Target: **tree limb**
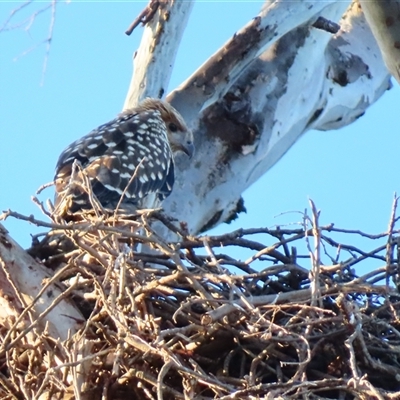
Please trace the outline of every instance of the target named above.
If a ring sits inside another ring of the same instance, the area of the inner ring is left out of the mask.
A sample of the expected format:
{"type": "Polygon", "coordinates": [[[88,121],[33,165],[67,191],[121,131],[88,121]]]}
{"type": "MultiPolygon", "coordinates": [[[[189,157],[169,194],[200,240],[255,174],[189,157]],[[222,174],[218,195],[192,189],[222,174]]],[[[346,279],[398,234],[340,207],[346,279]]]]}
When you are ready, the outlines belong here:
{"type": "Polygon", "coordinates": [[[178,88],[168,95],[168,100],[175,105],[186,118],[191,117],[222,98],[241,75],[249,64],[260,55],[266,47],[271,46],[288,32],[305,23],[311,24],[316,21],[322,11],[337,2],[333,1],[320,2],[316,1],[288,2],[283,0],[267,1],[259,14],[244,27],[235,33],[233,37],[229,40],[178,88]],[[191,97],[191,103],[186,103],[187,97],[191,97]]]}
{"type": "MultiPolygon", "coordinates": [[[[164,203],[163,207],[169,215],[187,223],[191,233],[196,233],[233,219],[243,208],[240,195],[275,164],[288,150],[302,134],[311,129],[337,129],[353,122],[390,87],[390,79],[380,57],[379,50],[356,1],[346,10],[346,2],[324,3],[323,17],[332,21],[339,21],[342,29],[334,36],[312,27],[310,23],[298,24],[302,20],[288,17],[285,23],[291,21],[293,29],[268,48],[244,68],[234,84],[225,82],[230,88],[224,97],[199,113],[198,112],[210,98],[216,99],[226,91],[218,79],[209,94],[199,82],[200,76],[212,76],[208,69],[217,68],[214,76],[234,79],[231,71],[238,71],[235,62],[223,69],[214,57],[215,64],[207,62],[167,98],[181,112],[194,131],[196,150],[193,162],[189,165],[186,160],[177,160],[178,171],[173,193],[164,203]]],[[[215,54],[226,55],[226,46],[215,54]]],[[[268,7],[264,19],[269,20],[268,7]]],[[[300,4],[291,2],[288,8],[300,4]]],[[[319,13],[312,16],[304,11],[313,20],[319,13]]],[[[239,62],[244,66],[245,62],[242,58],[239,62]]],[[[255,47],[262,47],[258,41],[255,47]]]]}
{"type": "Polygon", "coordinates": [[[191,11],[195,1],[171,0],[167,2],[159,2],[158,7],[145,26],[140,46],[134,57],[134,71],[124,105],[124,109],[128,109],[134,107],[141,100],[147,97],[156,97],[161,98],[167,89],[179,45],[191,11]]]}

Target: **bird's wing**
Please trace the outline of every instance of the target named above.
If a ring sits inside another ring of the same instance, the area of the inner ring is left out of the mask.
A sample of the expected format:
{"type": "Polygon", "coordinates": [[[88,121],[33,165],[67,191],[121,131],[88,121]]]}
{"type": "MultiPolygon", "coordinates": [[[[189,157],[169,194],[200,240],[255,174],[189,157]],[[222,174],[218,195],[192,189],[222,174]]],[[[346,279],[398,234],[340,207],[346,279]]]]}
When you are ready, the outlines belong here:
{"type": "MultiPolygon", "coordinates": [[[[97,128],[81,139],[76,141],[66,148],[59,158],[56,169],[56,184],[57,197],[61,196],[68,187],[74,161],[78,160],[91,182],[94,193],[103,206],[116,201],[124,194],[124,201],[136,203],[151,193],[156,193],[161,200],[171,192],[173,184],[173,162],[172,153],[168,142],[165,125],[157,111],[150,110],[136,114],[126,114],[112,121],[97,128]]],[[[83,192],[75,189],[73,195],[77,208],[81,208],[87,200],[83,192]]]]}

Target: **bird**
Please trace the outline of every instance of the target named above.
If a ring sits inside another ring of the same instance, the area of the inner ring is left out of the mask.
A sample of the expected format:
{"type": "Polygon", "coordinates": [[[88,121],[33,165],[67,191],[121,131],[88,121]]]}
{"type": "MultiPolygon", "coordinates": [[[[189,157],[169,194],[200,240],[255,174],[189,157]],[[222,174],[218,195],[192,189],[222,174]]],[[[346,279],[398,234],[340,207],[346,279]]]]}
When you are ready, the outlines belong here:
{"type": "Polygon", "coordinates": [[[93,203],[85,182],[91,186],[91,192],[104,209],[114,212],[116,209],[129,214],[140,209],[158,208],[170,194],[173,188],[175,176],[174,167],[174,159],[177,153],[183,152],[191,159],[194,153],[193,134],[178,111],[165,101],[153,98],[147,98],[135,107],[124,111],[114,119],[98,127],[68,146],[59,156],[54,177],[55,191],[54,214],[64,217],[88,209],[93,209],[93,203]]]}

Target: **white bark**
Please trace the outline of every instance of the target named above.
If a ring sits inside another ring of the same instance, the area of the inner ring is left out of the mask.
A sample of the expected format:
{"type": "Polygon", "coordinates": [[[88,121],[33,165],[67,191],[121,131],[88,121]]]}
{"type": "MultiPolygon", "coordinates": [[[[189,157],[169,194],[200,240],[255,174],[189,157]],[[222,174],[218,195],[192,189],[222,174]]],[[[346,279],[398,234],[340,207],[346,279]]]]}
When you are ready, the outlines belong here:
{"type": "MultiPolygon", "coordinates": [[[[37,262],[8,235],[4,227],[0,223],[0,324],[10,329],[25,308],[30,306],[45,284],[53,276],[52,271],[37,262]]],[[[34,326],[35,329],[39,328],[40,333],[44,331],[46,325],[50,336],[56,339],[66,340],[69,333],[73,334],[77,331],[79,321],[85,321],[80,312],[69,301],[61,300],[51,311],[34,326]]],[[[55,284],[50,284],[25,316],[17,325],[19,332],[29,328],[38,318],[42,313],[46,311],[57,298],[62,295],[63,290],[55,284]]],[[[9,345],[8,341],[3,341],[3,345],[9,345]]]]}
{"type": "MultiPolygon", "coordinates": [[[[176,182],[173,193],[163,204],[165,211],[178,220],[187,222],[189,230],[194,233],[207,229],[231,218],[241,209],[240,194],[277,162],[302,134],[311,129],[337,129],[354,121],[390,87],[390,79],[380,54],[379,48],[357,2],[329,1],[267,1],[258,17],[252,20],[173,92],[167,98],[181,113],[194,132],[196,149],[195,158],[189,162],[184,157],[177,160],[176,182]],[[313,28],[312,23],[320,16],[341,24],[341,30],[335,35],[313,28]]],[[[165,66],[158,64],[151,67],[162,70],[165,66]]],[[[154,78],[148,73],[147,82],[154,78]]],[[[160,74],[154,74],[158,82],[160,74]]],[[[147,92],[156,97],[158,93],[147,92]]],[[[158,86],[167,86],[159,82],[158,86]]]]}
{"type": "MultiPolygon", "coordinates": [[[[179,107],[179,111],[186,116],[191,117],[222,98],[230,88],[243,73],[250,63],[260,55],[265,48],[271,46],[286,33],[305,23],[313,24],[323,10],[337,1],[303,1],[289,2],[285,0],[272,1],[268,1],[256,18],[251,21],[244,27],[235,33],[232,38],[184,82],[167,97],[179,107]],[[190,96],[191,102],[187,104],[188,96],[190,96]]],[[[341,8],[343,9],[343,2],[341,8]]]]}
{"type": "Polygon", "coordinates": [[[134,108],[141,100],[147,97],[154,97],[161,98],[166,92],[173,68],[175,59],[184,30],[187,23],[195,1],[172,0],[162,4],[150,23],[145,26],[140,47],[134,56],[134,71],[126,99],[124,105],[124,109],[134,108]]]}

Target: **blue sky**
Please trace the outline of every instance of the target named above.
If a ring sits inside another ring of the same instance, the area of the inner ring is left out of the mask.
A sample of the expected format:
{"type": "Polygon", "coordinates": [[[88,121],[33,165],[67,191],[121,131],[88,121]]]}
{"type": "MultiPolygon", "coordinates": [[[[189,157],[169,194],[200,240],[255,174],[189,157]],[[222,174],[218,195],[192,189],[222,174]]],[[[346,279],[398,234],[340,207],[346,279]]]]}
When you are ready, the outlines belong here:
{"type": "MultiPolygon", "coordinates": [[[[71,142],[112,118],[121,110],[132,74],[132,55],[137,48],[141,37],[140,27],[129,38],[123,32],[148,2],[77,2],[61,3],[57,8],[55,28],[47,68],[42,86],[42,71],[46,48],[42,45],[25,55],[18,57],[48,36],[50,12],[40,14],[29,30],[20,29],[0,34],[0,120],[1,127],[0,168],[0,211],[10,208],[24,214],[33,214],[45,220],[30,198],[41,184],[52,180],[56,161],[62,150],[71,142]]],[[[393,86],[365,115],[350,126],[337,131],[323,132],[312,131],[305,134],[279,162],[261,179],[243,194],[247,211],[234,224],[222,226],[215,231],[220,233],[241,227],[271,226],[298,222],[302,217],[294,211],[302,211],[308,207],[308,198],[312,198],[321,212],[321,224],[333,222],[339,227],[377,233],[384,231],[388,223],[394,192],[400,192],[400,181],[398,177],[399,144],[398,123],[400,91],[396,82],[393,86]]],[[[195,4],[176,62],[170,86],[170,91],[184,80],[237,30],[258,13],[263,2],[203,2],[195,4]]],[[[4,224],[14,238],[25,247],[30,244],[30,233],[39,232],[35,227],[9,218],[4,224]]],[[[21,2],[0,2],[0,27],[9,14],[21,2]]],[[[15,23],[32,13],[39,6],[34,4],[15,17],[15,23]]],[[[41,197],[42,201],[54,195],[49,189],[41,197]]]]}

